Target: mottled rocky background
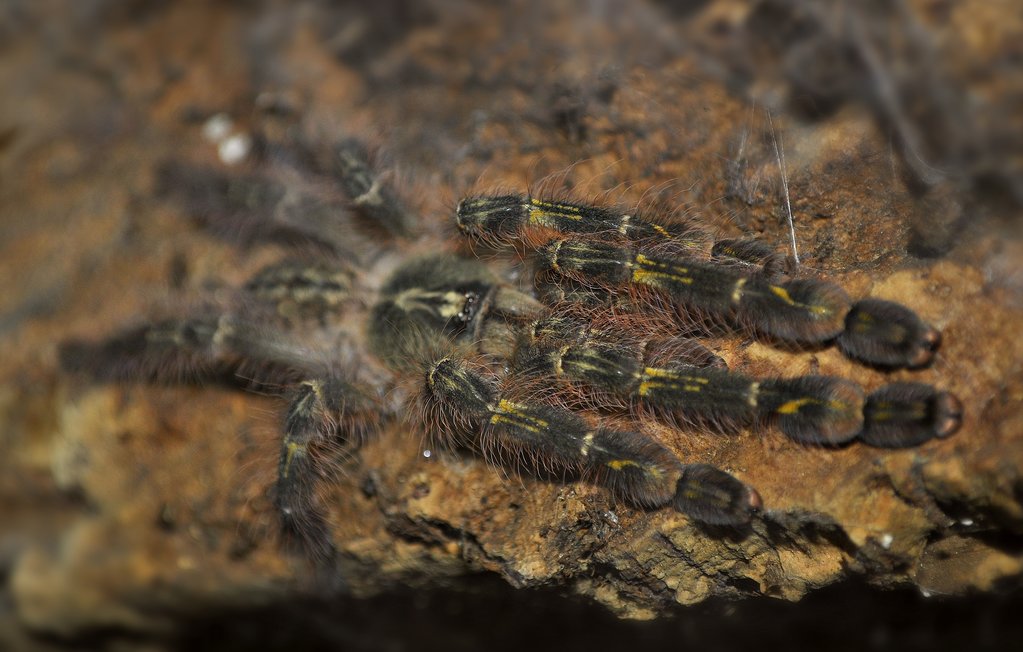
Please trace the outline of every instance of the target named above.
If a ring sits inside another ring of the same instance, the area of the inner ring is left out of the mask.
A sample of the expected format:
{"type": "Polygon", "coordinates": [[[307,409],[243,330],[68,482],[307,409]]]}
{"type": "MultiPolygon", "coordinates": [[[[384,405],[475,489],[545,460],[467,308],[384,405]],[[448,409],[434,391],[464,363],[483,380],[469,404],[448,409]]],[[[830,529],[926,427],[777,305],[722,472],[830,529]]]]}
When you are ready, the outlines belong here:
{"type": "Polygon", "coordinates": [[[328,3],[7,0],[0,13],[0,649],[495,649],[670,644],[674,647],[833,649],[1002,649],[1021,638],[1023,548],[1023,240],[1023,16],[1015,2],[742,0],[659,2],[472,3],[455,0],[328,3]],[[660,430],[681,455],[724,466],[761,491],[768,511],[747,532],[709,532],[677,514],[631,510],[595,487],[512,476],[457,451],[433,451],[399,425],[389,427],[342,467],[323,495],[340,561],[328,572],[281,548],[268,495],[276,470],[277,401],[221,387],[97,384],[59,371],[56,346],[67,338],[96,338],[227,290],[282,253],[281,245],[237,242],[194,221],[190,208],[158,196],[156,170],[168,159],[245,170],[274,158],[274,146],[298,134],[327,140],[354,134],[380,145],[428,223],[442,224],[459,196],[470,189],[523,188],[551,174],[581,195],[675,207],[699,215],[721,234],[757,233],[784,247],[788,237],[777,145],[784,156],[798,245],[807,269],[834,277],[852,293],[904,301],[945,332],[937,364],[922,372],[887,374],[854,366],[832,350],[787,352],[735,338],[713,344],[734,366],[755,373],[836,373],[874,388],[894,378],[912,378],[949,388],[966,404],[965,425],[955,437],[907,451],[807,449],[766,430],[727,437],[660,430]],[[228,141],[203,132],[218,113],[229,118],[228,141]],[[229,147],[249,143],[237,162],[229,147]]]}

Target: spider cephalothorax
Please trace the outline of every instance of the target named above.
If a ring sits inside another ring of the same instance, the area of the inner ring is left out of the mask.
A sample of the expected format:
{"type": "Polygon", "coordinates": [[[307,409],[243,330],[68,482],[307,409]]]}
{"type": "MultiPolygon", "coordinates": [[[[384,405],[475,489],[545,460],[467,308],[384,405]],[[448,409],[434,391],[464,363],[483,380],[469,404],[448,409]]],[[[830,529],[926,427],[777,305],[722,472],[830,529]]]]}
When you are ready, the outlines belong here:
{"type": "MultiPolygon", "coordinates": [[[[892,383],[868,395],[852,380],[823,375],[758,378],[726,367],[722,359],[697,340],[707,329],[738,331],[790,346],[838,346],[848,357],[879,368],[914,368],[929,364],[940,341],[939,334],[903,305],[876,299],[851,300],[843,289],[829,281],[795,275],[789,259],[756,240],[713,240],[692,224],[636,215],[611,207],[513,194],[469,197],[458,204],[454,220],[461,233],[473,240],[526,252],[534,286],[514,285],[501,272],[473,257],[427,251],[444,245],[423,236],[401,256],[354,251],[342,226],[325,233],[284,218],[280,204],[304,207],[321,220],[330,205],[290,193],[261,178],[232,179],[216,171],[171,164],[163,169],[160,184],[185,198],[206,222],[252,218],[244,233],[305,238],[336,255],[278,263],[261,271],[240,291],[246,298],[227,310],[140,327],[99,344],[68,343],[62,354],[66,365],[116,377],[179,378],[182,372],[236,376],[263,388],[289,386],[275,498],[285,526],[329,550],[313,491],[322,448],[353,449],[387,420],[408,414],[434,437],[480,451],[488,458],[581,478],[603,486],[628,503],[646,509],[672,508],[705,523],[734,526],[746,523],[763,504],[757,492],[727,472],[696,460],[682,460],[667,444],[645,433],[641,422],[650,417],[675,426],[728,430],[754,424],[774,425],[784,435],[800,443],[834,446],[858,442],[881,447],[915,446],[956,431],[961,409],[955,396],[921,383],[892,383]],[[311,320],[321,337],[310,341],[293,334],[311,320]],[[346,323],[347,337],[330,337],[332,323],[346,323]]],[[[337,177],[355,209],[380,232],[411,240],[418,219],[373,167],[362,144],[343,140],[323,168],[337,177]]]]}

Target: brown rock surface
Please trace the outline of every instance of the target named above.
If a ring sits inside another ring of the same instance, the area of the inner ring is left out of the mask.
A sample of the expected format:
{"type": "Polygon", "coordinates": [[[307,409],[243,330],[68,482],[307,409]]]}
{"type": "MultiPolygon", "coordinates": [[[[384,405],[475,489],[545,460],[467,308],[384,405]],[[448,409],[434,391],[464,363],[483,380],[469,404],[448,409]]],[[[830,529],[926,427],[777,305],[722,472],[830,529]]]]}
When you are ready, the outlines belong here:
{"type": "Polygon", "coordinates": [[[801,92],[823,102],[823,89],[793,84],[791,69],[816,42],[804,34],[831,24],[831,8],[807,17],[810,3],[727,0],[674,13],[657,5],[608,3],[604,11],[466,6],[381,2],[372,10],[266,2],[258,9],[200,3],[98,3],[55,20],[59,5],[15,3],[0,12],[0,87],[8,89],[0,106],[0,418],[0,542],[10,623],[64,638],[111,630],[163,633],[200,614],[272,605],[333,590],[363,598],[405,588],[469,587],[483,571],[517,587],[554,587],[595,599],[620,616],[648,618],[711,599],[794,599],[852,577],[883,588],[914,587],[926,595],[964,595],[1018,587],[1023,568],[1023,339],[1023,258],[1019,116],[1021,19],[983,6],[966,15],[955,3],[905,2],[907,43],[880,43],[851,28],[850,88],[827,89],[828,110],[805,114],[801,92]],[[407,192],[421,196],[423,215],[442,225],[458,196],[472,188],[520,188],[560,172],[581,196],[604,194],[626,203],[672,200],[727,233],[755,232],[779,244],[788,239],[775,139],[783,146],[800,252],[807,266],[842,284],[851,294],[900,300],[944,332],[941,355],[929,370],[885,374],[851,364],[833,349],[794,353],[730,337],[714,344],[733,366],[758,374],[828,373],[852,378],[868,389],[907,378],[946,387],[964,400],[965,422],[956,436],[907,451],[807,449],[770,430],[727,437],[650,425],[682,456],[722,466],[759,490],[767,510],[747,532],[712,531],[668,510],[645,512],[621,505],[597,487],[519,477],[458,452],[432,450],[401,426],[389,427],[343,466],[324,497],[340,566],[326,578],[280,547],[268,493],[276,472],[278,401],[217,387],[90,384],[58,370],[56,345],[71,337],[99,339],[123,326],[241,283],[282,248],[232,245],[191,223],[185,207],[154,197],[154,170],[168,158],[216,164],[217,149],[200,134],[203,119],[229,114],[238,133],[308,134],[370,134],[400,164],[407,192]],[[914,104],[905,98],[906,70],[925,40],[931,56],[914,104]]]}

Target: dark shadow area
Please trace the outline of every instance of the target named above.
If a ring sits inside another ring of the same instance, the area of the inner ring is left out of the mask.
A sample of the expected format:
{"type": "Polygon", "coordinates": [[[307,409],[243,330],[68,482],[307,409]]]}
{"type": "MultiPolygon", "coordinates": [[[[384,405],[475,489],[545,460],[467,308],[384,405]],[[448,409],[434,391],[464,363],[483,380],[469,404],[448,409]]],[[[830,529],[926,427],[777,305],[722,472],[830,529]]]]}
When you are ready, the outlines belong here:
{"type": "Polygon", "coordinates": [[[621,649],[670,645],[672,649],[748,650],[753,649],[816,650],[1005,650],[1023,638],[1023,621],[1017,617],[1023,607],[1023,593],[952,599],[925,597],[915,591],[884,592],[856,583],[820,590],[798,603],[767,600],[714,604],[681,610],[667,618],[648,622],[619,620],[599,605],[565,597],[553,591],[512,589],[495,579],[482,577],[471,592],[402,592],[359,601],[351,600],[294,602],[251,611],[226,612],[186,624],[174,645],[177,650],[376,650],[426,650],[621,649]]]}

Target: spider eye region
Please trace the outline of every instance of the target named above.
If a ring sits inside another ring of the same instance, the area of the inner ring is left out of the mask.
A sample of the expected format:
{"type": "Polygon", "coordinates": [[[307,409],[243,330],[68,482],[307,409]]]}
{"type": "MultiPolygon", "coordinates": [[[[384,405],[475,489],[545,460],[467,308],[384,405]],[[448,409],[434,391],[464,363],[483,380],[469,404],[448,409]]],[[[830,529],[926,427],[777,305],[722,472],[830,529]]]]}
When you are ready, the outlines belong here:
{"type": "Polygon", "coordinates": [[[433,288],[417,287],[405,289],[394,297],[393,304],[425,326],[455,339],[471,328],[487,298],[492,290],[491,286],[479,283],[471,283],[448,288],[433,288]]]}
{"type": "Polygon", "coordinates": [[[372,314],[369,335],[374,350],[385,360],[398,365],[435,345],[442,346],[444,341],[489,342],[511,340],[510,329],[502,325],[507,320],[515,321],[530,318],[538,308],[535,300],[503,284],[480,262],[436,256],[431,256],[413,261],[397,269],[385,284],[372,314]]]}

